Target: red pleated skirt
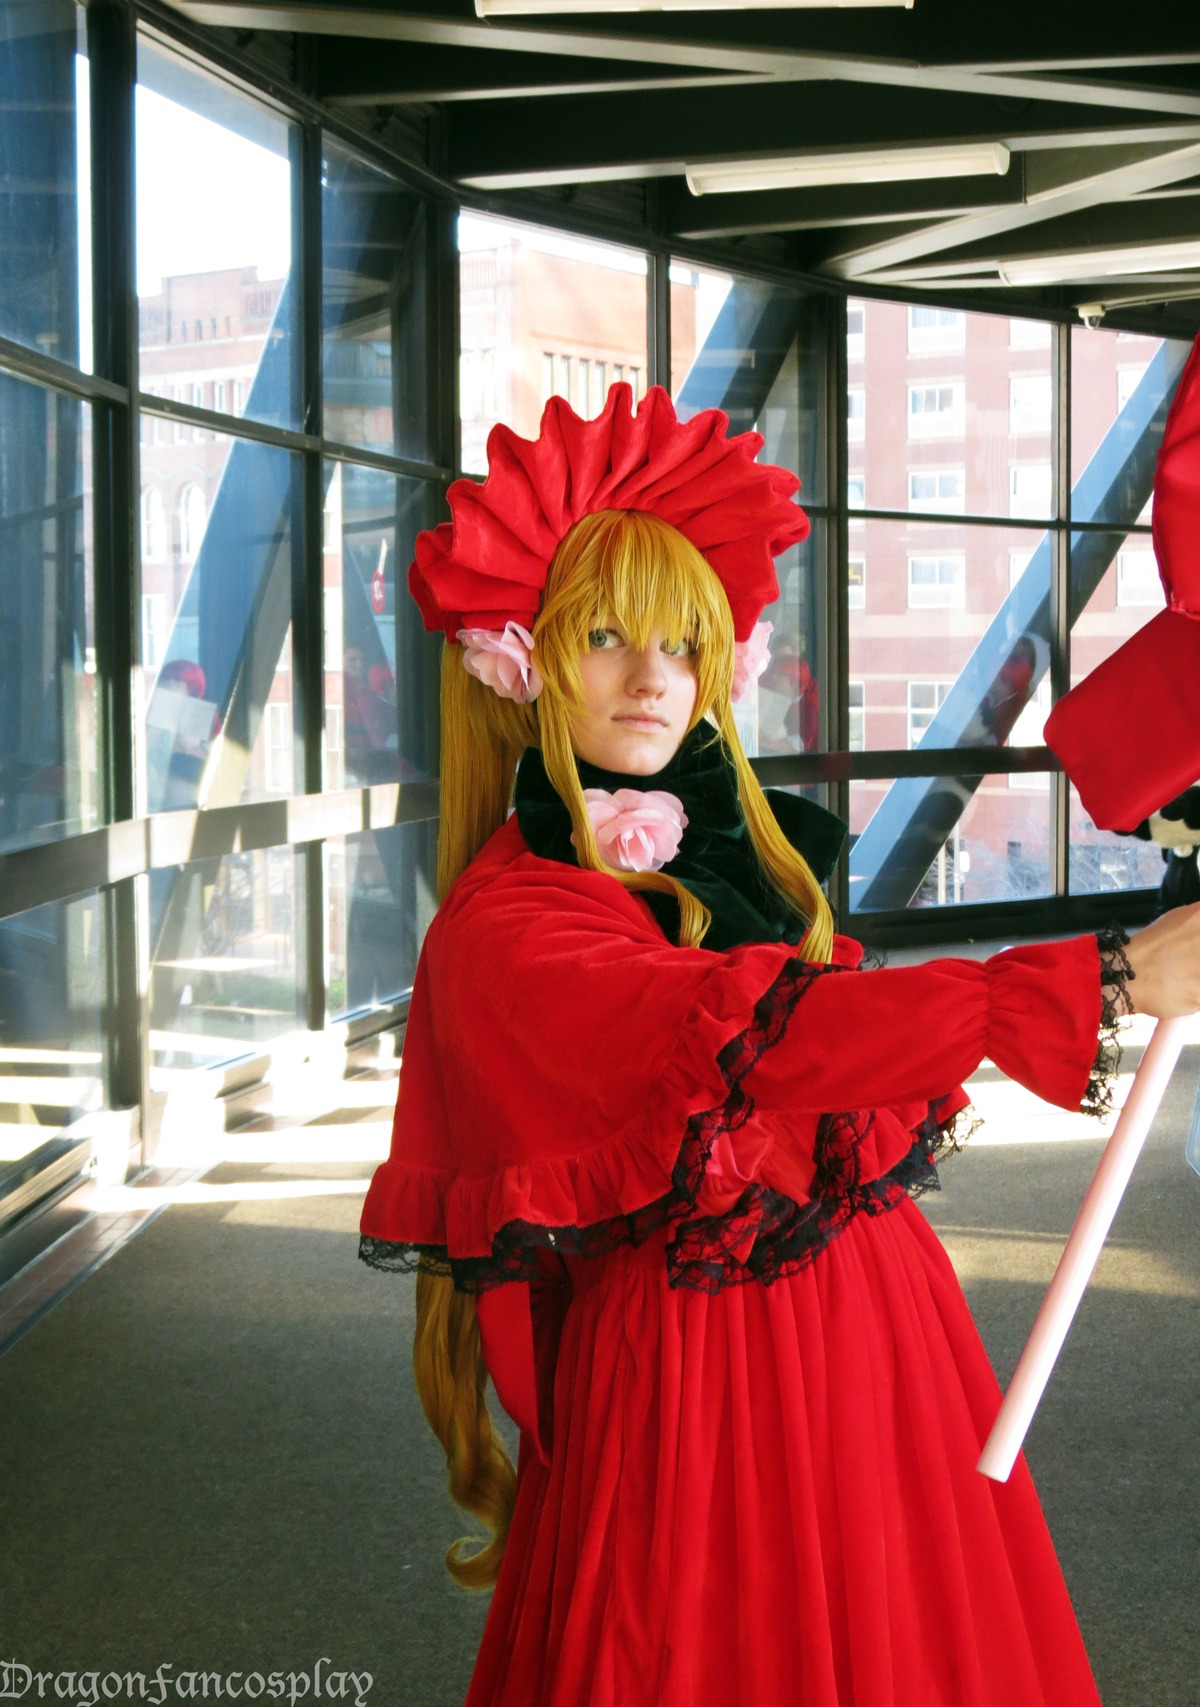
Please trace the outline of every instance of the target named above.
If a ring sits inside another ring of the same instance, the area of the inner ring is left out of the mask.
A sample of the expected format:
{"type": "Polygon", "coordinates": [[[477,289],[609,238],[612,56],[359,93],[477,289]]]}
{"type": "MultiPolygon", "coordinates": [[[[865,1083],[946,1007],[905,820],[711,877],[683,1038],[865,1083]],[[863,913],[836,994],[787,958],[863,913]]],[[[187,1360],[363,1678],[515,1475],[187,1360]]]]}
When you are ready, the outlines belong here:
{"type": "Polygon", "coordinates": [[[1098,1694],[1033,1484],[1022,1458],[1006,1486],[987,1481],[974,1467],[998,1406],[998,1387],[948,1258],[919,1211],[908,1201],[886,1215],[857,1217],[808,1269],[770,1285],[746,1284],[708,1294],[668,1287],[662,1234],[639,1249],[569,1263],[575,1294],[566,1313],[556,1372],[551,1465],[523,1452],[513,1524],[466,1707],[1100,1707],[1098,1694]]]}

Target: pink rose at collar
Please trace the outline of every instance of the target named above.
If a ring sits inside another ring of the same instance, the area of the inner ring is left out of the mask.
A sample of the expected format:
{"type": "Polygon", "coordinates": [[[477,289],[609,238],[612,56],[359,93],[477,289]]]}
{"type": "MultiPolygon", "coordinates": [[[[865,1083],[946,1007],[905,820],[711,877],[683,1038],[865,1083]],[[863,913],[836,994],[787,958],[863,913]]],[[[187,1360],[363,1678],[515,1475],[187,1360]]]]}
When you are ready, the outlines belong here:
{"type": "Polygon", "coordinates": [[[532,660],[533,638],[529,631],[513,621],[509,621],[502,632],[465,628],[458,630],[456,637],[463,647],[463,663],[468,672],[495,691],[499,696],[523,703],[531,701],[542,691],[543,681],[532,660]]]}
{"type": "Polygon", "coordinates": [[[611,794],[601,789],[591,788],[584,791],[584,798],[601,857],[609,865],[621,870],[637,872],[658,870],[675,857],[688,820],[679,799],[668,791],[644,791],[621,789],[611,794]]]}
{"type": "Polygon", "coordinates": [[[763,674],[770,660],[769,639],[773,631],[773,625],[769,622],[758,622],[746,642],[735,642],[735,660],[731,698],[734,703],[740,703],[745,697],[751,685],[763,674]]]}

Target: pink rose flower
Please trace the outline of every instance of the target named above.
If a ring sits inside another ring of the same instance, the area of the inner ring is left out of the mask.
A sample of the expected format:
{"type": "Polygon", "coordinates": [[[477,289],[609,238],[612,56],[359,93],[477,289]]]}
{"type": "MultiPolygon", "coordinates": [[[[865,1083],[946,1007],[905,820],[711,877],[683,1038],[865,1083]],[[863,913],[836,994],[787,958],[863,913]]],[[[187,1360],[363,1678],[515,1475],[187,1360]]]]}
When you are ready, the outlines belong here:
{"type": "Polygon", "coordinates": [[[605,863],[618,869],[636,872],[658,870],[676,856],[688,820],[679,799],[667,791],[618,790],[614,793],[592,788],[584,791],[584,799],[601,856],[605,863]]]}
{"type": "Polygon", "coordinates": [[[769,639],[773,631],[773,625],[768,622],[758,622],[746,642],[735,642],[735,660],[731,698],[734,703],[740,703],[745,697],[751,685],[763,674],[770,660],[769,639]]]}
{"type": "Polygon", "coordinates": [[[464,668],[502,697],[522,703],[532,701],[542,691],[543,681],[532,660],[533,637],[529,632],[514,621],[509,621],[502,632],[466,628],[458,630],[456,638],[462,644],[464,668]]]}

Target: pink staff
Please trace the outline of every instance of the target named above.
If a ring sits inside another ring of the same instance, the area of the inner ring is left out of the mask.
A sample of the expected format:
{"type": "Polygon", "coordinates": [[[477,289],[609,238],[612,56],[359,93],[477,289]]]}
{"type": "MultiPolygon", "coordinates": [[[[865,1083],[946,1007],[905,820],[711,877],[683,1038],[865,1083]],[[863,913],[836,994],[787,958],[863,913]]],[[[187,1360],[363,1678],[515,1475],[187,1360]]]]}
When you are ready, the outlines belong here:
{"type": "Polygon", "coordinates": [[[1184,1020],[1170,1019],[1157,1024],[1056,1269],[977,1467],[985,1475],[1000,1482],[1007,1480],[1089,1280],[1182,1048],[1185,1030],[1184,1020]]]}

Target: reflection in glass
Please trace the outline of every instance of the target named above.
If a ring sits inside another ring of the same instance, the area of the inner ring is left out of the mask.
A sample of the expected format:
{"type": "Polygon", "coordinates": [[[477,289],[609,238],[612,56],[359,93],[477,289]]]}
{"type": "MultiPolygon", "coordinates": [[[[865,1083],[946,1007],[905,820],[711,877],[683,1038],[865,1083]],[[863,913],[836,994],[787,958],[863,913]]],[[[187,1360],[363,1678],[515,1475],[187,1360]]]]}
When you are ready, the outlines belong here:
{"type": "Polygon", "coordinates": [[[438,485],[351,464],[327,462],[323,582],[325,603],[325,781],[328,788],[431,777],[437,774],[440,637],[425,634],[417,607],[407,593],[404,577],[417,532],[436,524],[441,497],[438,485]]]}
{"type": "Polygon", "coordinates": [[[901,819],[890,809],[902,784],[873,780],[852,781],[850,789],[851,848],[849,862],[851,911],[865,911],[1011,900],[1051,894],[1049,779],[1036,788],[1014,791],[1006,774],[981,778],[911,778],[912,808],[901,819]]]}
{"type": "Polygon", "coordinates": [[[293,453],[255,442],[209,433],[202,445],[154,444],[142,449],[143,510],[150,492],[160,493],[166,524],[165,550],[156,558],[145,549],[156,537],[143,538],[142,592],[144,617],[142,658],[146,697],[145,730],[147,808],[150,812],[226,804],[294,793],[300,757],[293,733],[290,630],[293,515],[299,492],[299,460],[293,453]]]}
{"type": "Polygon", "coordinates": [[[151,1088],[165,1091],[187,1070],[232,1058],[297,1029],[303,1023],[305,979],[298,951],[304,940],[301,856],[292,847],[279,847],[202,861],[152,875],[150,1014],[151,1088]]]}
{"type": "Polygon", "coordinates": [[[825,552],[830,534],[826,522],[814,517],[809,537],[776,559],[776,572],[780,588],[780,598],[764,610],[762,619],[772,624],[769,665],[735,708],[735,720],[745,749],[749,756],[811,752],[821,749],[823,725],[819,671],[819,638],[822,631],[825,576],[825,552]]]}
{"type": "Polygon", "coordinates": [[[1079,682],[1165,607],[1165,598],[1149,531],[1088,532],[1071,535],[1072,644],[1071,649],[1071,685],[1079,682]]]}
{"type": "Polygon", "coordinates": [[[824,304],[816,297],[780,284],[676,262],[671,264],[671,385],[678,412],[684,420],[703,408],[718,407],[730,416],[731,432],[757,430],[764,438],[763,459],[794,471],[801,478],[801,502],[818,504],[827,500],[824,376],[824,304]]]}
{"type": "Polygon", "coordinates": [[[433,461],[428,326],[428,205],[385,173],[362,162],[326,138],[322,188],[324,355],[324,431],[328,438],[348,444],[433,461]]]}
{"type": "Polygon", "coordinates": [[[0,920],[0,1228],[78,1168],[78,1157],[70,1161],[75,1141],[60,1134],[74,1121],[105,1106],[102,1045],[102,999],[105,986],[102,915],[99,895],[93,893],[71,901],[53,903],[0,920]]]}
{"type": "Polygon", "coordinates": [[[90,231],[88,77],[82,8],[68,0],[0,0],[0,96],[4,117],[0,148],[0,335],[86,370],[91,369],[90,231]]]}
{"type": "MultiPolygon", "coordinates": [[[[141,386],[145,393],[278,425],[299,426],[294,293],[288,283],[291,255],[291,201],[289,152],[294,127],[228,86],[143,40],[139,45],[136,120],[136,201],[141,386]]],[[[168,435],[177,443],[202,444],[206,430],[172,425],[168,435]]]]}
{"type": "Polygon", "coordinates": [[[342,838],[332,838],[325,844],[328,933],[327,983],[329,1012],[334,1018],[358,1012],[403,995],[411,988],[418,952],[436,907],[437,820],[425,820],[342,838]]]}
{"type": "Polygon", "coordinates": [[[1163,880],[1165,865],[1165,851],[1151,843],[1135,837],[1097,829],[1072,784],[1070,788],[1069,866],[1069,885],[1071,892],[1077,894],[1159,887],[1163,880]]]}
{"type": "Polygon", "coordinates": [[[90,494],[85,488],[84,470],[91,467],[91,410],[87,405],[16,378],[0,375],[0,714],[0,851],[53,839],[91,828],[98,820],[95,703],[94,610],[90,494]]]}
{"type": "Polygon", "coordinates": [[[523,437],[536,437],[545,400],[552,394],[564,395],[580,415],[598,414],[611,383],[624,379],[640,399],[647,385],[647,265],[644,253],[511,221],[463,213],[459,219],[460,275],[460,370],[461,466],[465,472],[482,473],[486,468],[486,435],[501,420],[523,437]]]}

